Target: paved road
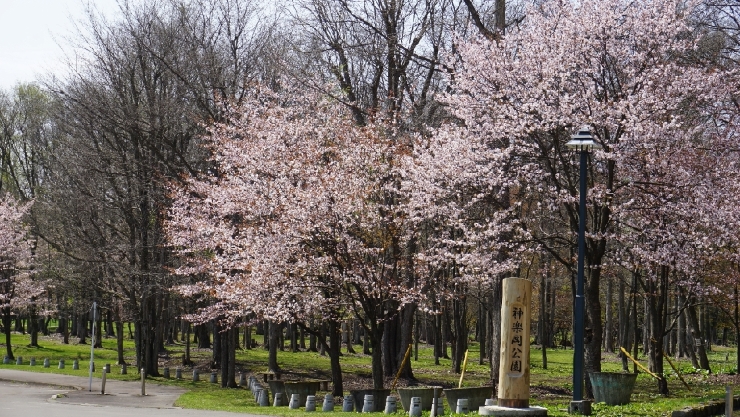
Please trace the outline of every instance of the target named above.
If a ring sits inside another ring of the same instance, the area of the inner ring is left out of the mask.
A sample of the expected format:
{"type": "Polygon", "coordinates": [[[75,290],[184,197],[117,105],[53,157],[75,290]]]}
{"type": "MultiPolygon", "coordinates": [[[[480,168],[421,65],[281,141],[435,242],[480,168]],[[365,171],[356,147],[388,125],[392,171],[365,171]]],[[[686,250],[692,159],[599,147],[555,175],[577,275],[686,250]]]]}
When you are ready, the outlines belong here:
{"type": "Polygon", "coordinates": [[[206,417],[247,417],[247,414],[181,409],[173,406],[174,401],[185,391],[179,388],[150,384],[146,386],[147,395],[142,397],[139,383],[122,381],[106,381],[106,395],[100,395],[100,378],[93,378],[93,392],[88,391],[88,379],[74,376],[0,369],[0,417],[13,416],[70,417],[119,417],[135,415],[139,417],[163,417],[170,416],[187,417],[191,416],[206,417]],[[62,398],[51,398],[62,393],[62,398]]]}

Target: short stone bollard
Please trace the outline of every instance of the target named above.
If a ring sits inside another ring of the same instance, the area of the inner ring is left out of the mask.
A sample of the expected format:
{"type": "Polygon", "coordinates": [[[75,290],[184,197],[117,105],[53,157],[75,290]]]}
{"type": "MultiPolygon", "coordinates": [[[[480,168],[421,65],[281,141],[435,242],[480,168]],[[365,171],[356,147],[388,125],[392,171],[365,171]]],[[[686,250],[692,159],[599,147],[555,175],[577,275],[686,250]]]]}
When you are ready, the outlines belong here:
{"type": "Polygon", "coordinates": [[[395,397],[391,396],[387,396],[386,401],[386,403],[384,411],[385,414],[392,414],[396,413],[397,409],[397,400],[395,397]]]}
{"type": "Polygon", "coordinates": [[[313,395],[307,395],[306,400],[305,412],[314,412],[316,409],[316,403],[315,396],[313,395]]]}
{"type": "Polygon", "coordinates": [[[273,407],[279,407],[283,405],[284,397],[284,393],[280,392],[276,392],[273,396],[273,407]]]}
{"type": "Polygon", "coordinates": [[[10,358],[8,356],[4,356],[3,363],[4,364],[9,364],[10,362],[10,358]]]}
{"type": "Polygon", "coordinates": [[[125,363],[123,363],[121,367],[121,375],[126,375],[127,373],[127,364],[125,363]]]}
{"type": "Polygon", "coordinates": [[[467,399],[458,399],[457,404],[456,410],[456,414],[468,414],[469,412],[469,407],[468,409],[469,404],[469,400],[467,399]]]}
{"type": "Polygon", "coordinates": [[[485,406],[495,406],[497,405],[497,401],[494,399],[489,398],[485,400],[485,406]]]}
{"type": "Polygon", "coordinates": [[[192,378],[193,378],[193,382],[198,382],[199,380],[199,371],[197,369],[193,369],[193,373],[192,378]]]}
{"type": "Polygon", "coordinates": [[[210,377],[210,383],[218,383],[218,376],[217,372],[211,372],[210,377]]]}
{"type": "Polygon", "coordinates": [[[369,394],[364,396],[364,401],[362,411],[363,413],[367,413],[374,412],[375,410],[374,400],[374,396],[371,394],[369,394]]]}
{"type": "Polygon", "coordinates": [[[261,389],[259,393],[258,405],[261,406],[269,406],[269,395],[268,390],[264,389],[261,389]]]}
{"type": "Polygon", "coordinates": [[[354,403],[352,395],[348,395],[344,397],[342,411],[345,412],[352,412],[354,408],[354,403]]]}
{"type": "Polygon", "coordinates": [[[330,412],[334,410],[334,400],[332,394],[326,394],[323,401],[322,410],[324,412],[330,412]]]}
{"type": "Polygon", "coordinates": [[[50,363],[48,358],[45,358],[43,363],[43,367],[45,368],[49,368],[50,367],[50,363]]]}
{"type": "Polygon", "coordinates": [[[163,376],[165,379],[169,379],[170,377],[170,371],[169,367],[164,367],[163,370],[163,376]]]}
{"type": "Polygon", "coordinates": [[[111,365],[109,364],[105,364],[103,369],[106,373],[110,374],[111,370],[111,365]]]}
{"type": "Polygon", "coordinates": [[[240,372],[239,375],[239,381],[238,385],[243,387],[247,385],[247,382],[246,375],[244,372],[240,372]]]}
{"type": "Polygon", "coordinates": [[[75,359],[73,362],[73,370],[79,370],[79,360],[75,359]]]}
{"type": "Polygon", "coordinates": [[[255,384],[253,392],[255,402],[259,402],[259,396],[261,391],[265,389],[264,388],[262,385],[256,384],[255,384]]]}
{"type": "Polygon", "coordinates": [[[175,371],[175,378],[178,380],[182,379],[182,372],[181,368],[177,367],[175,371]]]}
{"type": "Polygon", "coordinates": [[[411,417],[420,417],[421,415],[422,408],[421,403],[421,397],[411,397],[408,415],[411,417]]]}
{"type": "MultiPolygon", "coordinates": [[[[65,361],[62,359],[60,359],[58,365],[58,369],[65,369],[65,361]]],[[[35,364],[35,359],[34,362],[35,364]]]]}
{"type": "Polygon", "coordinates": [[[17,357],[16,361],[16,365],[22,365],[22,357],[20,356],[18,357],[17,357]]]}
{"type": "Polygon", "coordinates": [[[291,398],[289,404],[289,408],[292,409],[298,409],[300,406],[300,394],[291,394],[291,398]]]}
{"type": "Polygon", "coordinates": [[[36,361],[35,357],[32,357],[30,360],[29,364],[30,366],[34,366],[36,365],[36,361]]]}

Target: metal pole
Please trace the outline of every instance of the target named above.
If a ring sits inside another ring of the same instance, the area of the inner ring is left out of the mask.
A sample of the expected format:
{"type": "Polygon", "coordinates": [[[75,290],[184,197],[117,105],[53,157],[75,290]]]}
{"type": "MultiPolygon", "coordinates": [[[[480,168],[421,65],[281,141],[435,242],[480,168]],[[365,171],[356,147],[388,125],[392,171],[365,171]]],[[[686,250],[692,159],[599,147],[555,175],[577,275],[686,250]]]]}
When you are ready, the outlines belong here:
{"type": "Polygon", "coordinates": [[[94,365],[94,352],[95,340],[96,318],[96,302],[93,302],[92,311],[92,332],[91,349],[89,369],[89,391],[92,392],[92,384],[94,365]]]}
{"type": "Polygon", "coordinates": [[[584,288],[585,231],[586,223],[586,196],[587,184],[586,180],[588,151],[584,150],[580,150],[580,191],[579,214],[578,252],[577,265],[577,280],[574,318],[575,322],[574,335],[573,385],[573,401],[579,401],[583,400],[584,367],[584,327],[585,311],[584,288]]]}

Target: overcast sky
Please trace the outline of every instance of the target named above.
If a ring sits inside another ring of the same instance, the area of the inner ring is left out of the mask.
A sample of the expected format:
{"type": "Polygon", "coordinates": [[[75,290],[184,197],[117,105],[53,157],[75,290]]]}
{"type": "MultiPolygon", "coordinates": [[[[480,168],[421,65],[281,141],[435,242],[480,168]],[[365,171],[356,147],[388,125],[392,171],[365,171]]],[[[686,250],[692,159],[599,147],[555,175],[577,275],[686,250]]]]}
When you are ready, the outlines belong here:
{"type": "Polygon", "coordinates": [[[73,31],[74,27],[73,21],[84,18],[85,5],[88,1],[107,16],[114,16],[118,9],[116,0],[0,0],[0,89],[6,90],[20,82],[33,82],[41,75],[50,73],[63,74],[65,68],[62,64],[64,53],[60,44],[69,50],[65,40],[73,31]]]}

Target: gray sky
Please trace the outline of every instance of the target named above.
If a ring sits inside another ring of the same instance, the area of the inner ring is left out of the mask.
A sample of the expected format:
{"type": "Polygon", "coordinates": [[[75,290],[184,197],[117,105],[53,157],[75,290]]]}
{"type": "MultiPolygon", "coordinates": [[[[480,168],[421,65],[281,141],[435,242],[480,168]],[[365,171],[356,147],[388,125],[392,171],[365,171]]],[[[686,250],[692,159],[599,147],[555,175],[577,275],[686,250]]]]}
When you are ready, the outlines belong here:
{"type": "MultiPolygon", "coordinates": [[[[61,75],[65,73],[63,62],[64,53],[61,44],[69,54],[73,54],[65,40],[73,31],[74,27],[73,21],[84,18],[85,5],[88,0],[0,0],[0,89],[8,89],[20,82],[33,82],[41,75],[51,73],[61,75]]],[[[89,0],[91,4],[107,16],[114,16],[118,8],[116,0],[89,0]]]]}

